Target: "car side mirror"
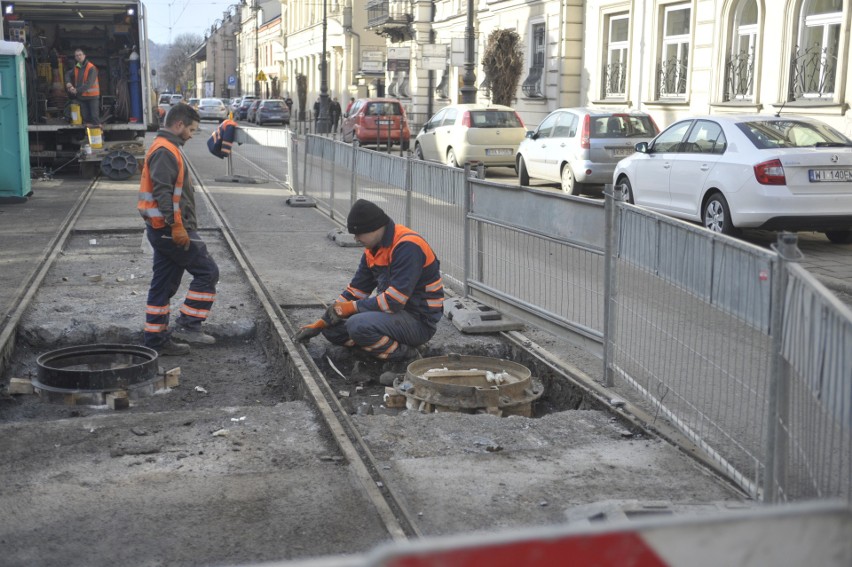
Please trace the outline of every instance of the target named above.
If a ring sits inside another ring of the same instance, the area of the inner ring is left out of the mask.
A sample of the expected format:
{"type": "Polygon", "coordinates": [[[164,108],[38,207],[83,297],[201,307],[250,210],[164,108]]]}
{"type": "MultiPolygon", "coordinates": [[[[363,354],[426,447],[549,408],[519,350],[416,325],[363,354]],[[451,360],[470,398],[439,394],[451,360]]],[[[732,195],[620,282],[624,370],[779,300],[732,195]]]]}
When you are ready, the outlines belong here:
{"type": "Polygon", "coordinates": [[[525,134],[525,138],[533,139],[537,139],[537,133],[533,131],[527,131],[525,134]]]}
{"type": "Polygon", "coordinates": [[[423,125],[423,130],[424,132],[428,132],[431,128],[431,124],[428,122],[423,125]]]}
{"type": "Polygon", "coordinates": [[[634,148],[637,153],[642,153],[646,154],[651,153],[649,146],[647,142],[640,142],[636,144],[635,144],[634,148]]]}

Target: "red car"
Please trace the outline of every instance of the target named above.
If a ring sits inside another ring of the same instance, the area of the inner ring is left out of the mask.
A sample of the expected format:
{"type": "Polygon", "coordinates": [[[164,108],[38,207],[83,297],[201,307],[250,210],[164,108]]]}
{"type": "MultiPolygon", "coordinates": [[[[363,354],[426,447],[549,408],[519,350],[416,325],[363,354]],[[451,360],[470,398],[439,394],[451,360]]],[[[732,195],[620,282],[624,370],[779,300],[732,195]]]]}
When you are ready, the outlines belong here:
{"type": "Polygon", "coordinates": [[[408,120],[404,109],[399,100],[386,98],[357,99],[342,120],[341,134],[344,142],[350,142],[355,146],[367,145],[382,146],[400,145],[404,149],[408,149],[410,142],[410,133],[408,120]]]}

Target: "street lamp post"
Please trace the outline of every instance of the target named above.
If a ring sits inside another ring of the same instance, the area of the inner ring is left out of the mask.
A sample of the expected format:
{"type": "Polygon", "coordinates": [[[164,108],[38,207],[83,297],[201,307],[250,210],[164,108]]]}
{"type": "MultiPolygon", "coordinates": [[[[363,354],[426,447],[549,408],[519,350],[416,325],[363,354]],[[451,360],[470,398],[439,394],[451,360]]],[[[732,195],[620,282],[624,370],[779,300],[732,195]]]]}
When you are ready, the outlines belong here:
{"type": "Polygon", "coordinates": [[[473,26],[474,8],[474,0],[467,0],[467,21],[465,29],[465,55],[464,72],[462,78],[463,85],[460,90],[462,103],[469,104],[476,103],[476,94],[474,66],[474,30],[473,26]]]}
{"type": "Polygon", "coordinates": [[[328,79],[326,55],[327,45],[327,0],[323,0],[322,35],[322,50],[320,62],[320,73],[321,77],[320,88],[320,110],[317,122],[317,133],[324,134],[329,133],[330,129],[329,110],[328,79]]]}
{"type": "Polygon", "coordinates": [[[259,0],[255,0],[253,9],[254,13],[255,27],[255,58],[254,81],[254,93],[256,97],[260,97],[259,67],[259,19],[258,15],[260,9],[259,4],[259,0]]]}

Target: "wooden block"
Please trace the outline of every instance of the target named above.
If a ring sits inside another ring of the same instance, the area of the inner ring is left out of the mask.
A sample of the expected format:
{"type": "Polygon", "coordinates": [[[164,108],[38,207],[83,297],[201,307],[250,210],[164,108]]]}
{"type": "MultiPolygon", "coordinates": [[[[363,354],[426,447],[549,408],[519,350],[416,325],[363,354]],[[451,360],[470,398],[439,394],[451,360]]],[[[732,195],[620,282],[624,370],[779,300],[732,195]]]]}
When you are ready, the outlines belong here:
{"type": "Polygon", "coordinates": [[[110,409],[117,410],[125,409],[129,408],[129,398],[126,391],[117,391],[106,394],[106,402],[110,409]]]}
{"type": "Polygon", "coordinates": [[[30,379],[26,378],[11,378],[8,388],[8,394],[13,395],[26,395],[35,393],[30,379]]]}
{"type": "Polygon", "coordinates": [[[383,402],[387,408],[402,408],[406,407],[406,397],[400,394],[392,387],[386,387],[384,396],[383,397],[383,402]]]}
{"type": "Polygon", "coordinates": [[[180,381],[181,371],[180,366],[165,372],[165,387],[170,388],[174,388],[178,386],[180,381]]]}

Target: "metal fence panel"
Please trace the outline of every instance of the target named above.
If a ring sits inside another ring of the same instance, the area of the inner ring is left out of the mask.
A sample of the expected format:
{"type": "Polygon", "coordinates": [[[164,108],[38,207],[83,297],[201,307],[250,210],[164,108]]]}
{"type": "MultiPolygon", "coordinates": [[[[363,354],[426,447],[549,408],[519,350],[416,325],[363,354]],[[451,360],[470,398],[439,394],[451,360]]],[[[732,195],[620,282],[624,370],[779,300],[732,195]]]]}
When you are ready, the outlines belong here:
{"type": "Polygon", "coordinates": [[[777,415],[785,461],[781,467],[783,475],[777,479],[780,498],[786,500],[799,500],[809,498],[843,497],[852,502],[852,311],[842,304],[803,268],[795,263],[788,266],[781,354],[789,365],[789,372],[780,378],[789,381],[777,415]]]}
{"type": "Polygon", "coordinates": [[[286,188],[291,182],[286,157],[289,150],[289,131],[258,128],[238,128],[230,157],[227,175],[238,179],[243,178],[249,182],[272,183],[286,188]]]}

